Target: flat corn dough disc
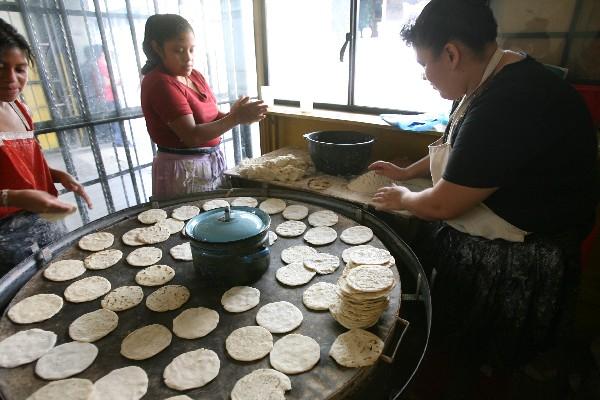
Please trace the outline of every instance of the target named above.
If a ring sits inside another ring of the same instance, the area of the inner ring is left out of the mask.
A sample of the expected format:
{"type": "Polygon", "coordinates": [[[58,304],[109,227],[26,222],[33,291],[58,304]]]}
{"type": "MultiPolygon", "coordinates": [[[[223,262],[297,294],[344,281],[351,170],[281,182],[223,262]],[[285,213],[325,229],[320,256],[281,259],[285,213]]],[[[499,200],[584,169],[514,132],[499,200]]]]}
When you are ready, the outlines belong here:
{"type": "Polygon", "coordinates": [[[57,335],[53,332],[34,328],[18,332],[0,341],[0,367],[5,368],[13,368],[37,360],[53,348],[57,339],[57,335]]]}
{"type": "Polygon", "coordinates": [[[269,245],[273,245],[274,243],[278,238],[277,234],[274,232],[270,230],[269,229],[268,234],[269,245]]]}
{"type": "Polygon", "coordinates": [[[84,314],[79,317],[72,322],[69,327],[69,336],[74,340],[81,342],[94,342],[104,337],[113,331],[118,325],[118,317],[116,313],[110,310],[104,309],[99,309],[92,312],[84,314]]]}
{"type": "Polygon", "coordinates": [[[141,247],[133,251],[127,256],[126,260],[130,265],[135,266],[149,266],[157,263],[162,257],[162,251],[160,248],[152,247],[141,247]]]}
{"type": "Polygon", "coordinates": [[[288,220],[280,224],[276,227],[275,231],[279,236],[284,237],[296,237],[302,235],[305,231],[307,227],[305,223],[301,221],[292,220],[288,220]]]}
{"type": "Polygon", "coordinates": [[[154,244],[163,242],[169,239],[171,232],[168,227],[163,225],[157,224],[150,227],[143,229],[138,235],[138,240],[146,244],[154,244]]]}
{"type": "Polygon", "coordinates": [[[175,310],[179,308],[189,300],[190,293],[187,287],[179,285],[167,285],[158,289],[146,297],[146,306],[151,310],[157,312],[163,312],[175,310]]]}
{"type": "Polygon", "coordinates": [[[368,249],[377,248],[373,246],[368,244],[366,245],[359,245],[350,247],[343,250],[342,255],[342,259],[344,263],[348,263],[350,260],[350,255],[355,251],[366,249],[368,249]]]}
{"type": "Polygon", "coordinates": [[[260,300],[260,291],[254,287],[244,286],[237,286],[229,289],[222,295],[221,302],[226,311],[237,313],[246,311],[251,309],[258,305],[260,300]]]}
{"type": "Polygon", "coordinates": [[[394,278],[393,271],[389,268],[385,266],[375,265],[362,265],[352,269],[351,269],[346,278],[348,286],[357,291],[364,292],[379,292],[388,289],[394,285],[394,278]]]}
{"type": "Polygon", "coordinates": [[[65,281],[73,279],[83,274],[86,270],[85,266],[83,261],[79,260],[62,260],[50,264],[44,271],[43,274],[46,279],[53,281],[65,281]]]}
{"type": "Polygon", "coordinates": [[[197,350],[184,353],[174,358],[171,362],[165,369],[163,373],[163,377],[166,385],[171,388],[177,390],[186,390],[204,386],[211,381],[218,375],[220,367],[220,361],[218,355],[212,350],[202,348],[197,350]]]}
{"type": "Polygon", "coordinates": [[[285,400],[285,391],[291,390],[291,380],[285,375],[278,371],[271,369],[258,369],[246,375],[238,380],[234,386],[231,395],[231,400],[285,400]]]}
{"type": "Polygon", "coordinates": [[[332,228],[324,226],[320,226],[309,229],[304,236],[304,240],[313,245],[324,245],[329,244],[333,242],[337,239],[337,232],[332,228]]]}
{"type": "Polygon", "coordinates": [[[302,323],[303,317],[302,312],[294,305],[286,301],[279,301],[266,304],[260,308],[256,316],[256,322],[261,326],[273,333],[285,333],[291,331],[296,328],[302,323]]]}
{"type": "Polygon", "coordinates": [[[115,369],[94,383],[94,392],[90,399],[91,400],[139,400],[146,394],[148,387],[148,378],[146,372],[141,368],[137,366],[129,366],[119,369],[115,369]]]}
{"type": "Polygon", "coordinates": [[[63,301],[62,297],[52,294],[38,294],[25,298],[16,304],[9,309],[7,315],[13,323],[24,324],[35,323],[49,319],[59,312],[63,306],[63,301]]]}
{"type": "Polygon", "coordinates": [[[114,265],[122,259],[123,255],[122,251],[114,249],[109,249],[97,252],[90,255],[85,258],[84,261],[85,268],[92,270],[101,270],[106,269],[114,265]]]}
{"type": "Polygon", "coordinates": [[[193,259],[191,247],[190,242],[185,242],[185,243],[172,247],[169,251],[172,257],[177,260],[188,261],[192,261],[193,259]]]}
{"type": "Polygon", "coordinates": [[[173,320],[173,333],[180,338],[189,339],[195,339],[206,336],[217,327],[219,320],[219,314],[215,311],[211,309],[203,307],[197,307],[195,308],[190,308],[183,311],[173,320]]]}
{"type": "Polygon", "coordinates": [[[298,334],[289,334],[278,340],[274,345],[270,355],[270,363],[275,369],[286,374],[296,374],[308,371],[314,367],[318,362],[320,358],[320,345],[313,338],[298,334]]]}
{"type": "Polygon", "coordinates": [[[242,206],[254,208],[258,205],[258,200],[252,197],[236,197],[238,198],[233,199],[231,203],[232,206],[242,206]]]}
{"type": "Polygon", "coordinates": [[[111,283],[106,278],[98,276],[91,276],[74,282],[67,287],[64,292],[65,299],[74,303],[79,303],[94,300],[108,293],[111,289],[111,283]]]}
{"type": "Polygon", "coordinates": [[[280,213],[286,208],[286,204],[284,200],[275,198],[269,198],[260,203],[259,208],[270,215],[280,213]]]}
{"type": "Polygon", "coordinates": [[[165,228],[169,231],[170,235],[176,234],[180,232],[182,232],[181,231],[185,225],[184,221],[173,218],[168,218],[155,224],[155,226],[160,226],[165,228]]]}
{"type": "Polygon", "coordinates": [[[279,268],[276,272],[276,279],[283,284],[289,286],[298,286],[303,285],[309,282],[316,274],[316,272],[311,270],[307,269],[302,262],[295,262],[279,268]]]}
{"type": "Polygon", "coordinates": [[[172,211],[172,218],[176,220],[182,221],[186,221],[194,217],[200,213],[200,208],[196,206],[189,205],[185,205],[177,208],[172,211]]]}
{"type": "Polygon", "coordinates": [[[378,337],[370,332],[360,329],[351,329],[336,338],[330,349],[329,354],[338,364],[347,367],[361,367],[373,365],[382,353],[384,345],[383,341],[378,337]]]}
{"type": "Polygon", "coordinates": [[[154,265],[149,267],[145,268],[137,273],[135,277],[136,283],[142,286],[159,286],[164,284],[168,282],[174,278],[175,274],[175,270],[167,265],[154,265]]]}
{"type": "Polygon", "coordinates": [[[134,360],[143,360],[152,357],[162,351],[170,345],[172,339],[172,335],[168,328],[159,324],[151,324],[133,331],[122,341],[120,353],[126,358],[134,360]]]}
{"type": "Polygon", "coordinates": [[[124,234],[123,233],[122,240],[126,245],[133,246],[141,246],[145,244],[145,243],[139,240],[138,237],[139,233],[140,233],[146,229],[147,228],[135,228],[131,230],[130,230],[124,234]]]}
{"type": "Polygon", "coordinates": [[[343,242],[349,244],[354,245],[358,245],[363,244],[369,241],[373,238],[373,232],[369,227],[358,225],[360,226],[354,226],[346,229],[341,233],[340,238],[343,242]]]}
{"type": "Polygon", "coordinates": [[[137,215],[139,221],[145,224],[154,224],[160,221],[167,219],[167,214],[165,210],[159,209],[149,209],[137,215]]]}
{"type": "Polygon", "coordinates": [[[71,378],[52,382],[51,382],[40,388],[26,399],[29,400],[89,400],[93,393],[94,388],[93,384],[90,380],[77,378],[71,378]]]}
{"type": "Polygon", "coordinates": [[[226,338],[226,349],[229,355],[234,359],[240,361],[251,361],[258,360],[266,356],[270,352],[273,347],[273,338],[271,333],[266,329],[260,326],[246,326],[235,330],[226,338]]]}
{"type": "Polygon", "coordinates": [[[65,343],[55,347],[38,360],[35,367],[35,373],[43,379],[49,380],[64,379],[82,372],[90,366],[94,361],[98,353],[98,348],[93,344],[74,341],[65,343]]]}
{"type": "Polygon", "coordinates": [[[214,199],[206,202],[202,205],[202,209],[206,211],[209,211],[214,209],[226,207],[230,205],[226,200],[220,199],[214,199]]]}
{"type": "Polygon", "coordinates": [[[309,224],[314,227],[326,226],[330,227],[336,225],[339,219],[338,215],[334,212],[329,210],[320,210],[322,211],[317,211],[309,215],[308,220],[309,224]]]}
{"type": "Polygon", "coordinates": [[[290,220],[301,220],[307,217],[309,211],[307,207],[302,205],[288,205],[283,211],[282,215],[285,219],[290,220]]]}
{"type": "Polygon", "coordinates": [[[319,311],[328,310],[331,305],[338,299],[337,290],[337,285],[325,282],[319,282],[312,285],[303,292],[303,302],[306,307],[310,309],[319,311]]]}
{"type": "Polygon", "coordinates": [[[306,268],[319,274],[330,274],[336,271],[340,264],[340,259],[336,256],[331,254],[325,253],[318,253],[318,254],[304,258],[303,263],[306,268]]]}
{"type": "Polygon", "coordinates": [[[97,232],[90,234],[86,235],[79,240],[78,244],[81,249],[91,251],[100,251],[108,248],[113,245],[114,241],[114,235],[110,233],[106,232],[97,232]]]}
{"type": "Polygon", "coordinates": [[[316,255],[318,252],[317,250],[309,246],[297,245],[299,246],[292,246],[285,249],[281,252],[281,260],[288,264],[295,262],[303,262],[304,258],[308,256],[316,255]]]}
{"type": "Polygon", "coordinates": [[[350,253],[349,257],[349,261],[356,265],[380,265],[389,264],[392,259],[390,252],[388,250],[372,247],[368,248],[356,249],[350,253]]]}
{"type": "Polygon", "coordinates": [[[144,296],[142,288],[139,286],[122,286],[113,290],[104,297],[101,302],[101,306],[112,311],[123,311],[135,307],[142,301],[144,296]]]}

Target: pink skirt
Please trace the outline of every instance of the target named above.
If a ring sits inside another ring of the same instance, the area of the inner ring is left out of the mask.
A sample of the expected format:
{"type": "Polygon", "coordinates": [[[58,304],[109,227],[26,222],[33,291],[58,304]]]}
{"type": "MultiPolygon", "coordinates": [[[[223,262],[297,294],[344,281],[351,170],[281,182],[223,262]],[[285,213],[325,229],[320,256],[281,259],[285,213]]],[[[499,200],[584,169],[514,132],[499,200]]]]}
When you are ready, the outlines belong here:
{"type": "Polygon", "coordinates": [[[152,170],[152,195],[155,200],[163,200],[193,193],[211,191],[220,187],[224,179],[223,172],[225,168],[225,160],[220,149],[211,154],[190,155],[174,154],[159,151],[153,161],[152,170]]]}

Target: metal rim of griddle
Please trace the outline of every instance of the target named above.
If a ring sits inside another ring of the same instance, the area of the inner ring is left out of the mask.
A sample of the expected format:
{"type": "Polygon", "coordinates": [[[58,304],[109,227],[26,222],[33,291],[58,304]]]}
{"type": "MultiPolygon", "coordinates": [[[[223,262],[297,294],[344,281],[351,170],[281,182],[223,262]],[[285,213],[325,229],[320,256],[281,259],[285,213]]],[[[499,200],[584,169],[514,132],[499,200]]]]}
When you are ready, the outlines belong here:
{"type": "MultiPolygon", "coordinates": [[[[53,255],[73,245],[83,236],[103,229],[136,216],[147,208],[163,208],[204,199],[246,197],[274,197],[310,203],[339,213],[371,228],[375,234],[393,254],[409,259],[413,262],[403,264],[408,268],[416,282],[415,293],[402,293],[400,301],[415,301],[424,303],[427,325],[425,343],[418,360],[404,384],[390,399],[395,400],[401,395],[412,380],[422,361],[428,345],[431,325],[431,294],[426,275],[413,251],[387,224],[368,210],[366,204],[363,208],[354,203],[309,192],[291,190],[265,186],[257,188],[242,188],[224,189],[183,196],[163,201],[153,201],[131,207],[103,217],[77,229],[67,234],[59,241],[40,249],[34,249],[35,253],[24,260],[0,279],[0,310],[4,310],[14,296],[33,276],[37,271],[51,260],[53,255]]],[[[389,359],[394,357],[402,340],[401,336],[391,358],[382,355],[383,360],[389,363],[389,359]]],[[[398,323],[407,323],[398,317],[398,323]]]]}

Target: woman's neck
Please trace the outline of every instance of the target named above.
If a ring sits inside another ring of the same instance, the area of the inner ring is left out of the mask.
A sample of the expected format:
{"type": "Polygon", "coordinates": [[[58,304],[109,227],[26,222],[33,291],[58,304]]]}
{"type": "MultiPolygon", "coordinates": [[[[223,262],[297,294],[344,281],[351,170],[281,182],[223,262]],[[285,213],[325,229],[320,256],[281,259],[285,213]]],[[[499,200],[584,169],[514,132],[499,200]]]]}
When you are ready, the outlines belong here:
{"type": "MultiPolygon", "coordinates": [[[[471,59],[471,66],[467,68],[468,78],[466,89],[466,95],[468,96],[474,92],[480,84],[487,67],[499,46],[495,43],[487,45],[482,56],[478,56],[472,53],[467,56],[471,59]]],[[[492,73],[492,76],[499,68],[501,63],[499,63],[492,73]]]]}

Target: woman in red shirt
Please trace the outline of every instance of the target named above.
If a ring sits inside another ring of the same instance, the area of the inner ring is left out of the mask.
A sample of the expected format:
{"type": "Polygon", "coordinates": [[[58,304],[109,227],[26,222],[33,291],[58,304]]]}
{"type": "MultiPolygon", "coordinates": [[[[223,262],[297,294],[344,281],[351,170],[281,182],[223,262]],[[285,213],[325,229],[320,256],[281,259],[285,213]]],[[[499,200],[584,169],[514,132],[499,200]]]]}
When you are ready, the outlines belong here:
{"type": "Polygon", "coordinates": [[[29,62],[32,61],[30,48],[25,39],[10,25],[0,18],[0,277],[25,258],[32,254],[31,247],[35,244],[42,247],[63,235],[66,229],[63,223],[50,222],[40,217],[37,213],[66,213],[73,210],[73,206],[58,200],[54,182],[60,182],[65,188],[82,196],[91,208],[91,202],[84,189],[71,175],[66,172],[49,168],[39,145],[34,136],[32,120],[24,103],[18,99],[27,82],[29,62]]]}
{"type": "Polygon", "coordinates": [[[189,193],[213,190],[220,186],[225,163],[219,147],[222,135],[237,125],[257,122],[264,118],[267,107],[260,101],[250,101],[248,97],[241,97],[226,114],[218,111],[216,99],[202,74],[193,68],[195,37],[191,26],[182,16],[171,14],[156,14],[146,20],[143,48],[148,60],[142,69],[141,104],[150,138],[157,144],[158,152],[153,162],[153,197],[159,199],[169,198],[189,193]]]}

